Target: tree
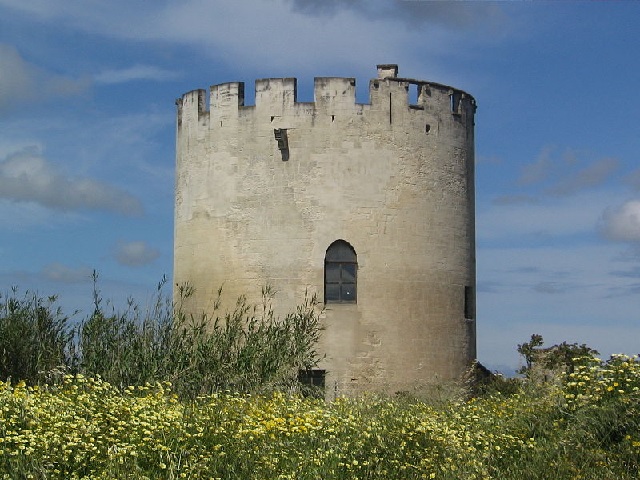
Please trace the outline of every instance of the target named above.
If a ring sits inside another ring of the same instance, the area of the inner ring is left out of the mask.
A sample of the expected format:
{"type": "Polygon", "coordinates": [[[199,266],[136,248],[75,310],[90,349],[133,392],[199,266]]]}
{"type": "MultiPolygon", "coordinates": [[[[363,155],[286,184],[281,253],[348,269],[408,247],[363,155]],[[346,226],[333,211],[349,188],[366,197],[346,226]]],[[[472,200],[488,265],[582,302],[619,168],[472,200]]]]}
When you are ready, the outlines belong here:
{"type": "Polygon", "coordinates": [[[517,345],[517,351],[524,357],[525,365],[516,371],[519,373],[529,377],[532,370],[536,366],[543,369],[553,371],[565,371],[571,373],[577,364],[586,357],[593,357],[599,355],[598,351],[589,347],[585,344],[569,343],[565,341],[559,344],[546,348],[542,348],[544,341],[542,336],[538,334],[533,334],[529,342],[517,345]]]}

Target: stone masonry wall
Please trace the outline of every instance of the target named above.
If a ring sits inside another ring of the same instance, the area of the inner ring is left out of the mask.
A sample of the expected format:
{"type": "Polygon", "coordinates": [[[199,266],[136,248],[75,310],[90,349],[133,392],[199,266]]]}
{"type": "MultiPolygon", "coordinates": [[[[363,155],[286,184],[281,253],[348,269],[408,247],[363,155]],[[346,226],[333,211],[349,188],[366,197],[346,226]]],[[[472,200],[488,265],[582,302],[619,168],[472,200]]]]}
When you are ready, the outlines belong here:
{"type": "Polygon", "coordinates": [[[347,241],[356,251],[358,263],[357,304],[327,304],[321,316],[325,328],[319,350],[326,355],[320,367],[326,369],[327,398],[370,390],[392,393],[459,378],[475,357],[475,313],[474,98],[464,92],[438,83],[398,78],[396,65],[382,65],[369,85],[370,103],[356,104],[354,78],[315,78],[314,103],[297,102],[295,78],[257,80],[254,106],[244,106],[244,83],[226,83],[210,87],[208,109],[205,90],[191,91],[178,100],[174,278],[177,284],[187,281],[197,289],[188,307],[195,312],[210,310],[219,287],[223,285],[223,298],[232,303],[242,293],[257,301],[261,286],[269,283],[277,290],[276,304],[279,314],[294,310],[308,292],[324,299],[324,260],[327,247],[338,238],[347,241]],[[417,100],[411,105],[409,90],[417,89],[417,100]]]}

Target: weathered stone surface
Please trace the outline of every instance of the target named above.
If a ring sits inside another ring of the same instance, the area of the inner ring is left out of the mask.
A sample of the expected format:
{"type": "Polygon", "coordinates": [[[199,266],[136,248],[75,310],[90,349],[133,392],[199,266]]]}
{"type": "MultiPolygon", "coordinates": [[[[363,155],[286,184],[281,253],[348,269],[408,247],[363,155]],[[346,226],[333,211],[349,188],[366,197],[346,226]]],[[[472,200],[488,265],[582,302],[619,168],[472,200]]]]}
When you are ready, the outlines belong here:
{"type": "Polygon", "coordinates": [[[300,304],[306,291],[324,299],[324,256],[329,245],[340,238],[348,242],[358,255],[357,304],[327,304],[322,316],[325,329],[319,351],[327,355],[320,367],[326,369],[327,398],[373,389],[391,393],[458,378],[475,357],[475,313],[474,98],[450,86],[424,81],[398,78],[396,65],[382,65],[369,87],[370,104],[357,104],[354,78],[315,78],[315,102],[303,103],[296,101],[296,79],[288,78],[257,80],[255,106],[244,106],[244,83],[229,83],[211,86],[207,110],[205,90],[191,91],[178,100],[175,223],[174,279],[177,284],[187,281],[198,289],[188,307],[195,312],[209,310],[221,285],[229,302],[241,294],[259,294],[260,287],[268,283],[277,289],[277,311],[282,314],[300,304]],[[410,104],[410,89],[417,89],[416,105],[410,104]]]}

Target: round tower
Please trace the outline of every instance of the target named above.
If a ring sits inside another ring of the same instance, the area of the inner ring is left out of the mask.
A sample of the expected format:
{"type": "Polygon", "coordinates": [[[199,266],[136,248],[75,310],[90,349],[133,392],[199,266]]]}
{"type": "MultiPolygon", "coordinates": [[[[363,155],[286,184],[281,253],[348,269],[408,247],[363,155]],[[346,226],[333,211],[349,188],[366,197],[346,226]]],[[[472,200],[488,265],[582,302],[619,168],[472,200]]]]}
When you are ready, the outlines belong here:
{"type": "Polygon", "coordinates": [[[255,105],[244,106],[244,83],[214,84],[207,95],[203,89],[189,92],[177,101],[177,166],[175,212],[174,283],[189,282],[197,290],[188,308],[195,312],[209,311],[222,284],[224,298],[233,303],[239,295],[257,293],[267,283],[275,288],[278,314],[293,311],[307,293],[316,293],[323,302],[323,332],[319,350],[324,356],[320,366],[328,398],[369,390],[386,392],[409,391],[460,378],[475,358],[475,301],[474,98],[461,90],[433,82],[398,77],[397,65],[378,65],[378,76],[369,83],[369,104],[356,103],[354,78],[315,78],[313,103],[297,102],[295,78],[262,79],[255,83],[255,105]]]}

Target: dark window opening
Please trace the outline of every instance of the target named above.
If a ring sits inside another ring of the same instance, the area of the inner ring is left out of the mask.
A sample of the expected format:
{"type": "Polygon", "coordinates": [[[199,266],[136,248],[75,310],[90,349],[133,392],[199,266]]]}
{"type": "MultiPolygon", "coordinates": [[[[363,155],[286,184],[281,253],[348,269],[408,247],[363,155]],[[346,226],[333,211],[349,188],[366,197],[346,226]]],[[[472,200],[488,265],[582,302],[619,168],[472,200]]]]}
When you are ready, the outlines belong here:
{"type": "Polygon", "coordinates": [[[302,395],[309,396],[320,398],[324,398],[326,370],[317,369],[306,369],[298,371],[298,380],[300,384],[302,395]]]}
{"type": "Polygon", "coordinates": [[[357,256],[352,246],[343,240],[338,240],[329,246],[326,252],[325,261],[325,303],[357,303],[357,256]]]}
{"type": "Polygon", "coordinates": [[[459,114],[460,93],[454,93],[456,92],[449,94],[450,100],[450,104],[451,112],[455,114],[459,114]]]}
{"type": "Polygon", "coordinates": [[[465,286],[464,293],[464,313],[465,319],[471,320],[475,319],[475,296],[473,287],[469,286],[465,286]]]}
{"type": "Polygon", "coordinates": [[[288,140],[287,129],[274,129],[274,136],[277,142],[278,148],[281,153],[283,162],[289,160],[289,153],[288,140]]]}

